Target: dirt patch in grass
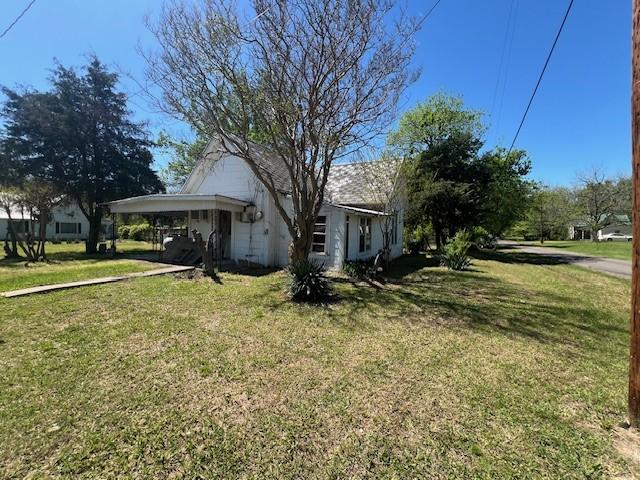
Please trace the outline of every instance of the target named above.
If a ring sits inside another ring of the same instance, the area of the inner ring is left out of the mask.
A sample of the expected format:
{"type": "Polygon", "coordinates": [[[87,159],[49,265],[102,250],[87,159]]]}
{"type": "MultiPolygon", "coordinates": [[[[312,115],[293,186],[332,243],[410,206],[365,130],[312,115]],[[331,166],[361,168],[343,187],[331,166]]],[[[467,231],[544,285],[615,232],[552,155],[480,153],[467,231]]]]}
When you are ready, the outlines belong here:
{"type": "Polygon", "coordinates": [[[640,434],[637,430],[628,428],[618,427],[613,430],[614,445],[619,454],[626,460],[631,469],[631,475],[618,478],[640,478],[640,434]]]}

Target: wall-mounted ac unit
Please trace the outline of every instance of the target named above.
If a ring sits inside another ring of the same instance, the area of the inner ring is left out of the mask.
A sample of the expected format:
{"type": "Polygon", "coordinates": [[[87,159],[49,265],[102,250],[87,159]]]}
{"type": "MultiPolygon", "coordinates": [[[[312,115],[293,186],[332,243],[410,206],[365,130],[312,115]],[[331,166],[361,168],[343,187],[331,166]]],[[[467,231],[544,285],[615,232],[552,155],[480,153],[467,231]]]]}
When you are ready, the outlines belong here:
{"type": "Polygon", "coordinates": [[[257,211],[256,206],[250,205],[244,208],[244,212],[240,212],[239,219],[241,222],[248,223],[252,223],[261,219],[262,217],[262,211],[257,211]]]}

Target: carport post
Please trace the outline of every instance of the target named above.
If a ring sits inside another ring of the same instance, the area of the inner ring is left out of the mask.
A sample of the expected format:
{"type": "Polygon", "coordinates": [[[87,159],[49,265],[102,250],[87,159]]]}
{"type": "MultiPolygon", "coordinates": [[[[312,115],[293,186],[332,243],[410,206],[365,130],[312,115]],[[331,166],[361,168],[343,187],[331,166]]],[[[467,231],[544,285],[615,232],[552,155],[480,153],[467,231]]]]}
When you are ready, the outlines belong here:
{"type": "Polygon", "coordinates": [[[116,234],[117,230],[116,225],[116,215],[115,213],[111,213],[112,219],[112,246],[111,244],[112,250],[112,254],[113,256],[116,252],[116,234]]]}
{"type": "Polygon", "coordinates": [[[631,109],[632,161],[632,179],[633,195],[632,228],[633,242],[632,265],[631,313],[630,326],[629,384],[628,399],[628,410],[630,426],[640,428],[640,277],[639,263],[640,235],[640,87],[640,0],[633,0],[632,5],[632,86],[631,109]]]}

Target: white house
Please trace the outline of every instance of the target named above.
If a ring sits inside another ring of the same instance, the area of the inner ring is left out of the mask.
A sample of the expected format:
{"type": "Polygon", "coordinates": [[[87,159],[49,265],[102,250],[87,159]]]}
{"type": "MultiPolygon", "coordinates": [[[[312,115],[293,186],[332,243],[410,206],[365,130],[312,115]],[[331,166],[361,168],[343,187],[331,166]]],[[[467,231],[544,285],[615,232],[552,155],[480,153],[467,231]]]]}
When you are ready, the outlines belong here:
{"type": "MultiPolygon", "coordinates": [[[[54,207],[51,212],[46,228],[46,240],[53,241],[86,240],[89,229],[89,222],[76,203],[69,203],[54,207]]],[[[17,232],[23,234],[34,228],[37,234],[39,228],[37,223],[32,223],[32,217],[27,209],[14,208],[11,212],[11,217],[16,227],[17,232]]],[[[8,236],[8,228],[9,216],[4,208],[0,208],[0,241],[4,241],[8,236]]],[[[104,219],[101,227],[106,238],[110,238],[111,220],[104,219]]]]}
{"type": "MultiPolygon", "coordinates": [[[[284,222],[276,209],[274,200],[243,159],[223,151],[218,142],[213,139],[206,148],[202,158],[190,175],[178,194],[157,194],[128,198],[107,203],[112,213],[169,214],[186,218],[187,231],[198,230],[206,238],[210,232],[216,230],[220,233],[223,258],[240,263],[249,262],[266,266],[285,266],[288,262],[288,249],[291,238],[284,222]]],[[[326,201],[319,213],[313,240],[311,257],[324,263],[327,268],[339,268],[345,259],[366,259],[374,256],[383,245],[382,213],[371,204],[360,180],[358,166],[351,164],[337,165],[332,167],[326,190],[326,201]]],[[[272,178],[284,205],[291,205],[289,176],[282,161],[262,146],[252,145],[262,160],[260,166],[272,178]]],[[[392,217],[391,256],[394,258],[402,254],[403,212],[402,208],[392,217]]]]}
{"type": "MultiPolygon", "coordinates": [[[[596,232],[596,237],[599,241],[602,240],[604,235],[612,233],[620,233],[631,236],[632,232],[631,222],[627,214],[602,214],[599,223],[605,225],[596,232]]],[[[569,238],[573,240],[582,240],[591,239],[592,233],[585,219],[577,219],[569,223],[568,232],[569,238]]]]}

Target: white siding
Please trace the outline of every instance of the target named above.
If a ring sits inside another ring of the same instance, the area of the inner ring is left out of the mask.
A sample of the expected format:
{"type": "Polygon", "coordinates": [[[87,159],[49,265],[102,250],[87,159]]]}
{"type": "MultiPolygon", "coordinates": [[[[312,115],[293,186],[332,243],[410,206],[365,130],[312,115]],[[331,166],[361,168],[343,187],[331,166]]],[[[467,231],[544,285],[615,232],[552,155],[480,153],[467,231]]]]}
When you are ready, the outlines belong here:
{"type": "MultiPolygon", "coordinates": [[[[240,262],[248,261],[265,265],[279,265],[276,261],[276,248],[277,227],[273,202],[269,194],[261,183],[257,179],[243,159],[230,155],[224,155],[214,160],[208,161],[199,166],[202,171],[202,176],[192,176],[181,193],[212,194],[222,195],[254,203],[262,218],[252,223],[242,222],[239,213],[232,213],[231,238],[231,247],[230,258],[240,262]]],[[[190,228],[197,226],[208,234],[211,230],[211,226],[203,223],[190,222],[190,228]]]]}
{"type": "Polygon", "coordinates": [[[327,219],[327,224],[326,229],[327,233],[326,237],[325,254],[313,253],[309,254],[311,259],[324,263],[325,267],[331,269],[340,268],[344,259],[343,253],[344,251],[344,223],[345,219],[344,212],[338,209],[330,207],[322,207],[318,215],[325,215],[327,219]]]}
{"type": "MultiPolygon", "coordinates": [[[[231,258],[240,261],[249,260],[256,263],[272,266],[285,266],[288,262],[288,250],[291,240],[289,232],[270,195],[241,158],[227,154],[221,155],[215,152],[216,145],[210,144],[208,148],[207,160],[201,163],[195,170],[183,188],[182,193],[219,194],[255,203],[258,212],[262,212],[262,218],[254,223],[242,223],[236,213],[232,214],[231,258]]],[[[311,254],[311,258],[323,262],[327,268],[340,269],[345,256],[345,237],[346,215],[350,216],[349,233],[349,259],[365,259],[375,255],[383,245],[381,228],[377,217],[372,217],[372,235],[371,250],[362,253],[358,251],[359,239],[358,228],[360,215],[337,208],[326,206],[321,209],[320,215],[327,215],[327,242],[325,254],[311,254]]],[[[398,244],[392,247],[392,256],[396,257],[402,254],[402,218],[400,214],[398,222],[398,244]]],[[[292,213],[291,201],[282,196],[280,198],[288,213],[292,213]]]]}

